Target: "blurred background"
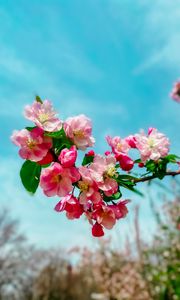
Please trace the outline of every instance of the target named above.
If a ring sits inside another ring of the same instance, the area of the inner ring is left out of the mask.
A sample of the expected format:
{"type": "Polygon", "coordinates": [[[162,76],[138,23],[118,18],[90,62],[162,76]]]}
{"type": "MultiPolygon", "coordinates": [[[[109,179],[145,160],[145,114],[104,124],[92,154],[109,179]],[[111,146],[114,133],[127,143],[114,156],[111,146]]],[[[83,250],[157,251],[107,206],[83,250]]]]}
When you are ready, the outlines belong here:
{"type": "Polygon", "coordinates": [[[136,133],[142,128],[156,127],[171,139],[171,153],[179,154],[180,122],[180,105],[169,98],[173,82],[180,77],[180,31],[179,27],[180,13],[180,0],[174,0],[54,0],[30,0],[0,0],[0,145],[0,187],[1,193],[0,212],[0,300],[19,300],[34,299],[53,300],[96,299],[113,300],[180,299],[180,271],[179,260],[180,256],[179,233],[179,181],[165,180],[162,188],[155,184],[151,186],[144,184],[140,187],[146,197],[141,198],[133,194],[123,195],[131,198],[128,217],[117,224],[116,228],[106,234],[107,240],[99,240],[91,237],[90,226],[86,220],[68,221],[64,215],[55,213],[54,206],[58,199],[45,197],[40,190],[33,197],[24,191],[18,174],[23,161],[17,155],[18,150],[10,141],[10,135],[14,129],[20,129],[30,124],[23,117],[23,109],[26,104],[32,103],[37,93],[41,98],[51,100],[61,119],[82,113],[90,117],[93,123],[93,133],[96,139],[96,151],[102,153],[108,149],[104,139],[107,134],[125,136],[136,133]]]}

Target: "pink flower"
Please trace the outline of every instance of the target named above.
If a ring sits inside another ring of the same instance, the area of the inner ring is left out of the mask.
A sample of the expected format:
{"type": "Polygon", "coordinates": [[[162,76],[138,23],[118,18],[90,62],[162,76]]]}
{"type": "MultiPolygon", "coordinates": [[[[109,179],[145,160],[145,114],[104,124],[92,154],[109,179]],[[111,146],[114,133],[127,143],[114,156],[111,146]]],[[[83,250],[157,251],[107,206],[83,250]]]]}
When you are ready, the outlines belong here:
{"type": "Polygon", "coordinates": [[[174,85],[173,89],[170,95],[172,99],[180,103],[180,80],[178,80],[174,85]]]}
{"type": "Polygon", "coordinates": [[[93,137],[92,136],[92,127],[91,120],[84,115],[78,115],[80,116],[71,117],[66,120],[64,124],[64,129],[66,133],[66,134],[74,143],[79,149],[84,150],[88,147],[89,147],[93,146],[95,141],[93,137]]]}
{"type": "Polygon", "coordinates": [[[12,142],[16,145],[20,147],[19,154],[23,159],[29,160],[37,162],[41,160],[47,155],[48,151],[52,146],[52,141],[50,137],[46,137],[43,135],[43,131],[39,128],[35,128],[31,131],[27,131],[29,130],[25,129],[18,131],[14,131],[11,137],[12,142]]]}
{"type": "Polygon", "coordinates": [[[68,219],[80,218],[80,217],[83,213],[83,208],[80,204],[77,198],[76,198],[72,195],[68,195],[61,200],[61,201],[56,204],[55,209],[57,212],[66,211],[66,215],[68,219]]]}
{"type": "Polygon", "coordinates": [[[98,207],[93,213],[93,220],[94,218],[97,222],[97,223],[102,225],[103,226],[107,229],[112,229],[116,222],[116,216],[113,209],[112,210],[109,206],[103,205],[99,205],[99,209],[98,207]]]}
{"type": "Polygon", "coordinates": [[[165,135],[159,132],[158,131],[157,129],[153,128],[150,131],[149,129],[149,134],[147,137],[144,132],[140,133],[141,134],[136,134],[136,145],[138,150],[140,151],[141,157],[142,162],[144,163],[148,160],[150,159],[156,161],[162,157],[166,156],[168,154],[169,150],[169,144],[170,146],[169,140],[165,135]]]}
{"type": "Polygon", "coordinates": [[[129,143],[125,140],[127,139],[122,139],[118,136],[113,137],[113,138],[109,136],[107,136],[106,139],[109,145],[112,148],[112,152],[115,154],[125,153],[127,154],[130,148],[129,143]]]}
{"type": "Polygon", "coordinates": [[[97,221],[92,227],[92,235],[95,237],[100,237],[104,236],[104,233],[102,225],[97,223],[97,221]]]}
{"type": "Polygon", "coordinates": [[[119,220],[117,219],[123,218],[127,215],[128,211],[127,207],[126,206],[127,203],[131,201],[129,200],[126,200],[118,202],[116,205],[109,205],[109,209],[110,208],[114,211],[116,219],[119,220]]]}
{"type": "Polygon", "coordinates": [[[57,131],[61,129],[62,127],[62,121],[57,118],[56,113],[53,109],[52,104],[50,101],[46,100],[42,103],[35,101],[34,102],[31,106],[29,105],[28,104],[25,108],[24,114],[27,119],[32,121],[40,128],[41,128],[46,131],[51,132],[57,131]]]}
{"type": "Polygon", "coordinates": [[[69,149],[66,148],[62,150],[58,158],[61,163],[63,166],[64,167],[70,167],[74,166],[77,156],[77,151],[75,146],[74,145],[69,149]]]}
{"type": "Polygon", "coordinates": [[[119,162],[120,166],[122,169],[122,170],[126,171],[130,171],[133,168],[134,164],[133,160],[125,154],[121,153],[123,154],[119,154],[115,156],[117,161],[119,162]]]}
{"type": "Polygon", "coordinates": [[[55,162],[49,167],[42,170],[40,180],[40,185],[43,190],[44,194],[49,197],[57,195],[61,197],[61,196],[65,196],[72,191],[73,187],[72,183],[76,182],[80,179],[80,175],[78,171],[75,167],[67,168],[65,168],[58,163],[55,162]]]}
{"type": "Polygon", "coordinates": [[[118,185],[115,179],[111,178],[117,175],[115,166],[116,162],[116,159],[112,156],[110,155],[106,157],[103,157],[99,155],[95,155],[93,162],[90,166],[89,169],[91,173],[91,176],[96,183],[99,189],[100,189],[104,192],[106,196],[110,196],[115,193],[116,193],[118,189],[118,185]]]}
{"type": "Polygon", "coordinates": [[[88,200],[90,200],[94,203],[98,203],[103,200],[102,199],[99,189],[95,181],[92,179],[90,170],[86,167],[81,166],[79,169],[79,173],[81,174],[81,179],[78,183],[78,186],[81,192],[79,198],[81,204],[88,204],[88,200]]]}

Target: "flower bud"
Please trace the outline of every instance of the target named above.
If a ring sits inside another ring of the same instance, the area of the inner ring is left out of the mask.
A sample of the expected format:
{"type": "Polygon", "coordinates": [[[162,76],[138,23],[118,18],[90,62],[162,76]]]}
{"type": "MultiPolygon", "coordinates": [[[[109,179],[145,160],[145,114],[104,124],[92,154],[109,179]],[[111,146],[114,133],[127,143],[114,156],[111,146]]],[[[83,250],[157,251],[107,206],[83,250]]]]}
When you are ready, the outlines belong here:
{"type": "Polygon", "coordinates": [[[62,150],[58,158],[58,159],[63,167],[70,167],[74,166],[77,156],[77,151],[75,146],[74,145],[69,149],[66,148],[62,150]]]}

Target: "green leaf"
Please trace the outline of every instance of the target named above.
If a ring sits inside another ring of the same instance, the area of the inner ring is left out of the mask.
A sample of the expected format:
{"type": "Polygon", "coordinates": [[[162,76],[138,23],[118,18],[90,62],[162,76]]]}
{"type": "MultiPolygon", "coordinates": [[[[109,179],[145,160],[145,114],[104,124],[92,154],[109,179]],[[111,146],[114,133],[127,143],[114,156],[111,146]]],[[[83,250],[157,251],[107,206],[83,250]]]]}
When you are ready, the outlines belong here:
{"type": "Polygon", "coordinates": [[[150,160],[146,162],[145,166],[147,169],[147,171],[149,171],[153,173],[154,173],[157,168],[157,162],[155,162],[151,160],[150,160]]]}
{"type": "Polygon", "coordinates": [[[138,159],[134,160],[134,163],[141,163],[142,162],[141,159],[138,159]]]}
{"type": "Polygon", "coordinates": [[[25,161],[21,168],[20,173],[21,180],[23,185],[27,191],[33,194],[35,193],[38,187],[39,183],[41,170],[41,166],[34,162],[28,160],[26,161],[25,161]]]}
{"type": "Polygon", "coordinates": [[[37,103],[38,102],[40,103],[43,104],[43,102],[40,97],[41,96],[36,95],[35,99],[37,103]]]}
{"type": "Polygon", "coordinates": [[[88,165],[89,164],[93,162],[94,158],[94,156],[87,156],[85,155],[82,162],[82,166],[88,165]]]}
{"type": "Polygon", "coordinates": [[[172,163],[176,163],[179,158],[180,160],[180,157],[174,154],[170,154],[161,159],[164,160],[165,160],[172,163]]]}
{"type": "Polygon", "coordinates": [[[131,181],[138,179],[137,178],[137,177],[131,175],[123,174],[122,175],[120,174],[119,173],[118,180],[124,180],[122,179],[131,180],[129,181],[133,180],[131,181]]]}
{"type": "Polygon", "coordinates": [[[60,154],[61,150],[65,149],[63,148],[68,148],[68,149],[74,144],[67,138],[61,138],[63,139],[59,138],[60,139],[53,138],[53,145],[54,151],[57,156],[60,154]]]}
{"type": "Polygon", "coordinates": [[[43,135],[58,139],[61,138],[66,138],[66,136],[65,132],[63,128],[61,128],[61,130],[54,132],[45,132],[45,134],[43,135]]]}
{"type": "Polygon", "coordinates": [[[141,192],[135,188],[134,187],[136,184],[131,181],[121,180],[119,180],[117,181],[119,185],[131,191],[132,191],[137,194],[143,197],[144,196],[142,192],[141,192]]]}
{"type": "Polygon", "coordinates": [[[28,129],[26,130],[31,131],[35,128],[37,127],[35,126],[33,127],[25,127],[25,129],[28,129]]]}

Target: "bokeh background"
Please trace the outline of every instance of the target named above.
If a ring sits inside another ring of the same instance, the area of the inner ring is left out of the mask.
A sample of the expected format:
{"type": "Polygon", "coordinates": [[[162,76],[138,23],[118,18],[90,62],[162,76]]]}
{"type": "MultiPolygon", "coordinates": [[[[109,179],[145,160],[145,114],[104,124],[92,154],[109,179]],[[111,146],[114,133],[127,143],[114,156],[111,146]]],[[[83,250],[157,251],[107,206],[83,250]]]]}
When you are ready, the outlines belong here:
{"type": "MultiPolygon", "coordinates": [[[[180,13],[180,0],[139,0],[135,1],[129,0],[33,0],[29,1],[23,0],[0,0],[0,148],[0,175],[1,207],[7,207],[10,211],[11,215],[20,221],[22,231],[35,246],[46,248],[54,246],[68,248],[78,245],[92,247],[96,241],[91,237],[89,224],[83,220],[69,222],[63,214],[56,214],[53,209],[57,199],[46,198],[40,190],[33,198],[24,191],[18,175],[22,162],[17,153],[18,149],[10,142],[10,135],[14,129],[20,129],[29,124],[22,114],[25,105],[32,102],[36,94],[40,95],[42,99],[50,99],[53,103],[61,118],[65,118],[82,113],[90,117],[93,122],[93,132],[96,139],[96,151],[102,153],[108,149],[104,139],[107,134],[124,136],[138,132],[143,127],[146,131],[150,126],[156,127],[170,137],[171,143],[171,153],[178,153],[180,132],[180,110],[178,104],[171,100],[169,96],[173,82],[179,77],[180,63],[180,31],[179,27],[180,13]]],[[[118,224],[112,234],[114,243],[120,246],[127,232],[133,232],[131,212],[134,206],[141,203],[140,220],[142,227],[142,233],[146,239],[150,239],[154,231],[154,223],[147,199],[131,195],[133,202],[129,205],[130,215],[118,224]]],[[[155,186],[152,194],[156,193],[155,186]]]]}

